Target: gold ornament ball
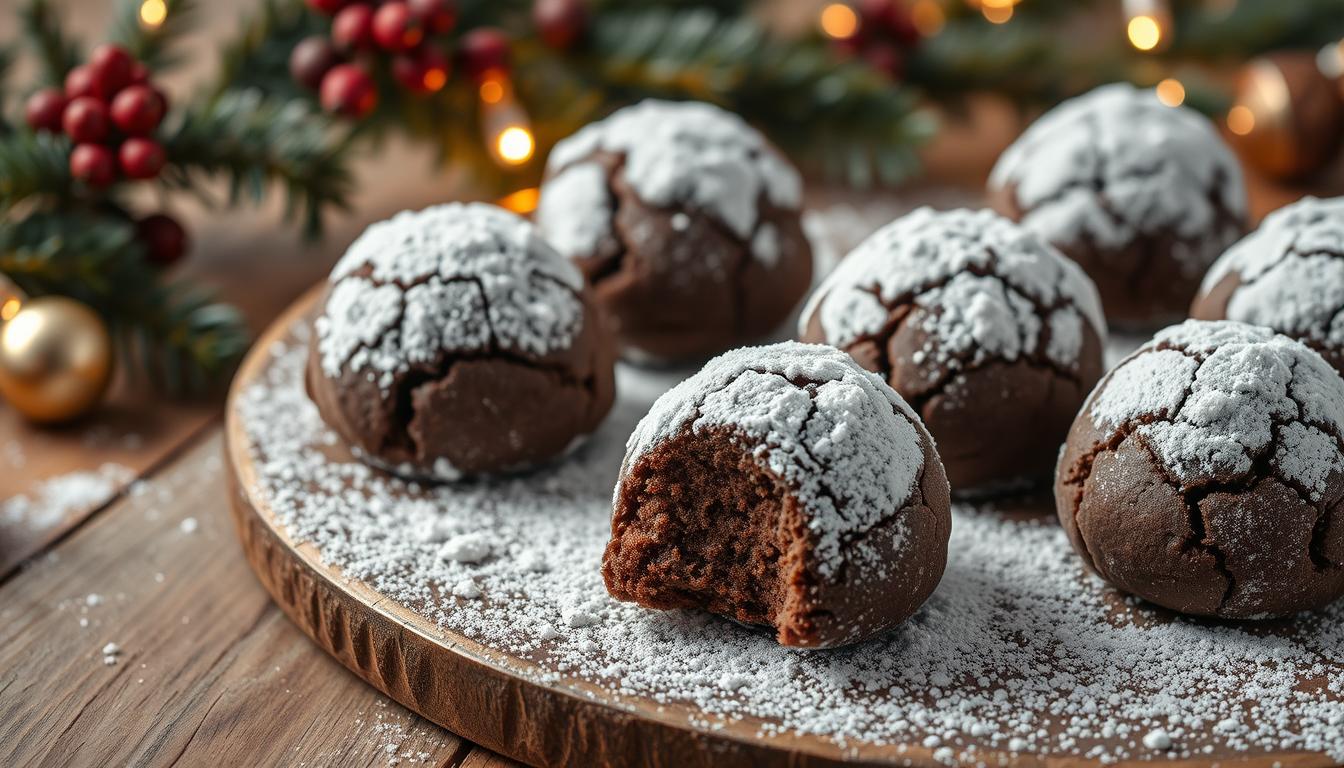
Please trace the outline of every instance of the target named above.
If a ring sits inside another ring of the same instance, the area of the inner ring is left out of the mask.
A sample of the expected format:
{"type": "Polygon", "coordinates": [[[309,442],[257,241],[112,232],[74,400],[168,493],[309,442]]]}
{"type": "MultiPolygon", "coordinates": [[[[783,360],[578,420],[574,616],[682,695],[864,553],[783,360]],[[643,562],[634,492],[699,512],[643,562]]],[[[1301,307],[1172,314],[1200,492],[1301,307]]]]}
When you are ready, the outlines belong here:
{"type": "Polygon", "coordinates": [[[1337,151],[1344,126],[1344,108],[1334,82],[1320,70],[1316,55],[1308,52],[1284,52],[1255,58],[1245,66],[1238,78],[1233,106],[1228,114],[1230,140],[1246,164],[1275,178],[1291,179],[1309,175],[1323,167],[1337,151]]]}
{"type": "Polygon", "coordinates": [[[25,417],[35,422],[50,423],[70,420],[86,413],[100,402],[110,380],[113,364],[113,350],[110,336],[101,318],[85,305],[64,297],[46,296],[28,300],[12,318],[0,326],[0,395],[25,417]]]}

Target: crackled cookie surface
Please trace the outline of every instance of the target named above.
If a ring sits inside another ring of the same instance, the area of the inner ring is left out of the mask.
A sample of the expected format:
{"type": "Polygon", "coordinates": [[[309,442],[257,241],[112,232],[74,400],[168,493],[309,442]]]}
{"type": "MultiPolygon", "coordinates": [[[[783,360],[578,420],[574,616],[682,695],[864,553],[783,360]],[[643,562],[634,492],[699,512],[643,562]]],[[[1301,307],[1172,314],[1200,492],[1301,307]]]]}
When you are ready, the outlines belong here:
{"type": "Polygon", "coordinates": [[[560,142],[549,157],[536,219],[545,237],[563,254],[573,258],[591,282],[598,300],[608,309],[627,354],[670,361],[708,355],[768,333],[784,319],[811,283],[812,253],[800,225],[802,186],[799,174],[765,138],[738,117],[710,104],[648,100],[622,110],[560,142]]]}
{"type": "Polygon", "coordinates": [[[1048,477],[1062,441],[1081,402],[1102,373],[1102,343],[1106,330],[1095,288],[1079,268],[1030,231],[992,212],[963,210],[937,212],[926,208],[913,212],[878,231],[846,257],[814,293],[802,315],[799,332],[803,341],[828,343],[847,351],[864,367],[883,376],[919,414],[934,436],[955,492],[985,491],[1048,477]]]}
{"type": "Polygon", "coordinates": [[[1000,158],[990,178],[990,195],[996,209],[1034,230],[1080,264],[1097,284],[1108,319],[1117,327],[1152,328],[1183,317],[1202,276],[1223,250],[1243,234],[1246,224],[1246,195],[1239,165],[1208,120],[1189,108],[1162,105],[1151,90],[1140,90],[1125,84],[1111,84],[1065,102],[1040,117],[1000,158]]]}
{"type": "Polygon", "coordinates": [[[711,360],[700,372],[660,397],[632,435],[615,493],[611,540],[603,558],[603,576],[613,597],[655,608],[703,608],[745,623],[769,626],[781,645],[823,647],[854,643],[890,628],[912,614],[936,587],[944,568],[951,526],[948,483],[932,442],[918,418],[894,391],[833,347],[792,343],[740,349],[711,360]]]}
{"type": "Polygon", "coordinates": [[[409,475],[446,479],[518,469],[556,455],[597,426],[614,401],[614,347],[578,271],[539,238],[531,224],[501,209],[481,204],[450,204],[402,214],[370,226],[350,247],[332,271],[322,312],[315,321],[308,370],[308,387],[326,422],[367,461],[409,475]]]}
{"type": "Polygon", "coordinates": [[[1123,590],[1184,613],[1235,618],[1277,617],[1327,605],[1344,591],[1344,380],[1314,350],[1266,328],[1231,322],[1190,321],[1163,331],[1114,369],[1094,391],[1074,425],[1059,464],[1055,490],[1059,517],[1077,551],[1097,573],[1123,590]]]}
{"type": "Polygon", "coordinates": [[[1229,249],[1209,271],[1190,311],[1196,319],[1227,319],[1267,326],[1311,346],[1338,370],[1344,371],[1344,198],[1319,199],[1309,197],[1269,214],[1259,228],[1229,249]]]}

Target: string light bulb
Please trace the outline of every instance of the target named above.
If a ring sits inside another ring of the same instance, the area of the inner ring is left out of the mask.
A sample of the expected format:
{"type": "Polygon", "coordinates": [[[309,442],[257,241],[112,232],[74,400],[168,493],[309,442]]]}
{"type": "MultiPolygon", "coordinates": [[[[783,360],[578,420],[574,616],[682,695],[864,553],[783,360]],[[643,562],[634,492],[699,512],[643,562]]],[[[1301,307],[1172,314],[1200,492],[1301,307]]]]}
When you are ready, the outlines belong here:
{"type": "Polygon", "coordinates": [[[1126,35],[1131,46],[1142,52],[1154,52],[1164,49],[1170,44],[1172,16],[1166,0],[1124,0],[1123,9],[1126,20],[1126,35]]]}
{"type": "Polygon", "coordinates": [[[946,21],[946,14],[938,0],[916,0],[910,9],[911,21],[920,35],[927,38],[935,36],[944,28],[946,21]]]}
{"type": "Polygon", "coordinates": [[[499,199],[496,204],[506,209],[522,215],[530,214],[536,209],[539,198],[539,187],[527,187],[511,193],[499,199]]]}
{"type": "Polygon", "coordinates": [[[535,154],[536,144],[529,117],[514,95],[512,85],[506,73],[499,71],[492,71],[485,74],[479,86],[481,131],[486,145],[494,161],[502,167],[516,167],[528,163],[535,154]]]}
{"type": "Polygon", "coordinates": [[[819,16],[819,26],[824,35],[833,39],[840,40],[848,39],[858,33],[859,21],[856,11],[847,4],[842,2],[832,2],[823,7],[819,16]]]}
{"type": "Polygon", "coordinates": [[[1174,78],[1166,78],[1159,82],[1154,89],[1160,102],[1169,107],[1179,107],[1185,102],[1186,91],[1182,83],[1174,78]]]}
{"type": "Polygon", "coordinates": [[[139,8],[138,17],[141,24],[144,28],[151,30],[157,29],[165,22],[167,15],[167,6],[165,0],[142,0],[139,8]]]}
{"type": "Polygon", "coordinates": [[[1238,104],[1230,108],[1226,117],[1226,123],[1229,130],[1234,134],[1242,136],[1248,135],[1254,130],[1256,122],[1254,112],[1247,106],[1238,104]]]}

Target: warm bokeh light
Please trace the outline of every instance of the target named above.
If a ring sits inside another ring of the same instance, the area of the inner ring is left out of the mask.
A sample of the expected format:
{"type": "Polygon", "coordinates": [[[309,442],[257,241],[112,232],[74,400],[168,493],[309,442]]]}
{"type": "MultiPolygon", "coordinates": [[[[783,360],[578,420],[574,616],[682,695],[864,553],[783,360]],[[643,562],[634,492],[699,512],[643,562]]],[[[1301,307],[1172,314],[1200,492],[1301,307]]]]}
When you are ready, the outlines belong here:
{"type": "Polygon", "coordinates": [[[529,214],[536,210],[539,197],[539,187],[528,187],[514,192],[499,199],[497,205],[519,214],[529,214]]]}
{"type": "Polygon", "coordinates": [[[479,94],[482,101],[487,104],[497,104],[503,99],[505,92],[503,85],[498,79],[487,79],[481,83],[479,90],[479,94]]]}
{"type": "Polygon", "coordinates": [[[528,129],[517,125],[507,127],[499,135],[496,141],[496,147],[500,158],[507,163],[514,165],[523,164],[531,158],[535,148],[535,142],[531,133],[528,129]]]}
{"type": "Polygon", "coordinates": [[[996,9],[1011,8],[1017,5],[1020,0],[979,0],[980,8],[994,8],[996,9]]]}
{"type": "Polygon", "coordinates": [[[8,297],[0,306],[0,321],[9,321],[18,313],[22,306],[21,300],[16,297],[8,297]]]}
{"type": "Polygon", "coordinates": [[[148,28],[156,28],[162,25],[166,19],[167,13],[167,8],[165,0],[143,0],[139,9],[139,18],[142,24],[148,28]]]}
{"type": "Polygon", "coordinates": [[[985,2],[981,8],[982,15],[990,22],[994,24],[1003,24],[1009,21],[1013,15],[1013,4],[997,5],[991,5],[985,2]]]}
{"type": "Polygon", "coordinates": [[[1130,43],[1137,49],[1141,51],[1150,51],[1156,48],[1162,40],[1162,29],[1157,19],[1150,15],[1142,14],[1131,18],[1127,26],[1127,33],[1130,43]]]}
{"type": "Polygon", "coordinates": [[[820,28],[825,35],[835,39],[846,39],[854,35],[858,30],[859,21],[856,13],[851,7],[843,3],[830,3],[823,8],[820,14],[819,21],[820,28]]]}
{"type": "Polygon", "coordinates": [[[1167,78],[1157,83],[1155,90],[1158,98],[1165,106],[1176,107],[1183,104],[1186,96],[1185,88],[1181,82],[1173,78],[1167,78]]]}
{"type": "Polygon", "coordinates": [[[434,67],[425,71],[422,80],[423,85],[426,91],[432,92],[436,92],[440,90],[446,85],[448,78],[448,73],[444,68],[434,67]]]}
{"type": "Polygon", "coordinates": [[[910,8],[911,22],[923,37],[931,37],[936,35],[943,29],[946,19],[945,13],[937,0],[917,0],[910,8]]]}
{"type": "Polygon", "coordinates": [[[1229,111],[1226,118],[1227,128],[1233,133],[1239,135],[1248,135],[1255,127],[1255,116],[1251,109],[1244,105],[1235,105],[1229,111]]]}

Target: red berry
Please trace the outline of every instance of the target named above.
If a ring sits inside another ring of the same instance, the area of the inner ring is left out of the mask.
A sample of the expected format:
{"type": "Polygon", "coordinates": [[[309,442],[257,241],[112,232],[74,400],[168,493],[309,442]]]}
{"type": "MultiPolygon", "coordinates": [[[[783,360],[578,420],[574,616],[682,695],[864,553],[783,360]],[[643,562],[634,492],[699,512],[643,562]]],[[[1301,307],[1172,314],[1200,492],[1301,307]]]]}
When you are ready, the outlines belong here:
{"type": "Polygon", "coordinates": [[[47,88],[36,92],[27,99],[25,106],[25,116],[27,124],[35,131],[40,130],[56,133],[62,131],[62,117],[67,104],[65,96],[58,88],[47,88]]]}
{"type": "Polygon", "coordinates": [[[145,217],[136,223],[137,238],[144,248],[147,261],[158,267],[167,267],[179,261],[185,254],[189,247],[189,238],[183,227],[175,219],[160,213],[145,217]]]}
{"type": "Polygon", "coordinates": [[[101,83],[104,94],[109,97],[131,83],[134,60],[124,48],[110,44],[104,44],[95,49],[90,58],[89,65],[101,83]]]}
{"type": "Polygon", "coordinates": [[[318,89],[325,74],[340,62],[340,56],[327,37],[320,35],[314,35],[299,42],[292,51],[289,61],[289,68],[291,75],[295,81],[313,90],[318,89]]]}
{"type": "Polygon", "coordinates": [[[145,84],[148,82],[150,73],[147,67],[142,62],[136,61],[132,63],[131,71],[130,84],[134,85],[139,84],[145,84]]]}
{"type": "Polygon", "coordinates": [[[120,91],[111,103],[110,114],[113,122],[121,132],[129,136],[143,136],[152,133],[163,118],[163,103],[154,90],[145,85],[132,85],[120,91]]]}
{"type": "Polygon", "coordinates": [[[334,17],[331,29],[331,39],[338,48],[348,51],[369,49],[373,46],[372,25],[374,14],[373,7],[367,4],[360,3],[345,7],[334,17]]]}
{"type": "Polygon", "coordinates": [[[379,7],[375,13],[372,23],[372,33],[375,41],[382,49],[395,53],[404,53],[417,47],[424,38],[424,30],[419,21],[412,13],[408,5],[400,0],[395,0],[379,7]]]}
{"type": "Polygon", "coordinates": [[[459,55],[465,69],[474,79],[480,80],[490,71],[507,71],[510,63],[510,39],[503,30],[492,27],[479,27],[463,36],[460,43],[459,55]]]}
{"type": "Polygon", "coordinates": [[[109,185],[115,180],[115,160],[111,151],[108,147],[98,144],[81,143],[75,146],[69,158],[69,166],[71,175],[93,187],[104,187],[109,185]]]}
{"type": "Polygon", "coordinates": [[[363,68],[355,64],[341,64],[331,69],[323,78],[320,89],[320,101],[325,110],[357,118],[362,118],[372,111],[377,104],[378,96],[373,80],[363,68]]]}
{"type": "Polygon", "coordinates": [[[347,0],[307,0],[307,5],[314,10],[322,14],[330,16],[335,14],[343,8],[346,4],[347,0]]]}
{"type": "Polygon", "coordinates": [[[894,80],[899,78],[904,74],[905,60],[904,56],[897,46],[889,43],[873,43],[866,47],[861,54],[870,67],[888,76],[894,80]]]}
{"type": "Polygon", "coordinates": [[[92,97],[83,96],[70,100],[62,116],[62,128],[74,143],[97,143],[106,138],[109,129],[107,108],[104,103],[92,97]]]}
{"type": "Polygon", "coordinates": [[[536,0],[533,6],[532,15],[533,21],[543,42],[550,47],[563,51],[573,46],[585,31],[588,21],[588,13],[584,0],[536,0]]]}
{"type": "Polygon", "coordinates": [[[408,0],[408,4],[414,16],[421,21],[428,33],[432,35],[445,35],[453,29],[457,20],[456,8],[453,0],[408,0]]]}
{"type": "Polygon", "coordinates": [[[123,174],[130,179],[151,179],[158,175],[166,162],[163,147],[153,140],[142,138],[129,138],[122,143],[118,152],[118,161],[123,174]]]}
{"type": "Polygon", "coordinates": [[[101,80],[90,65],[81,65],[73,68],[67,73],[64,83],[65,95],[69,100],[83,96],[104,100],[110,95],[105,91],[101,80]]]}
{"type": "Polygon", "coordinates": [[[406,88],[415,93],[431,93],[439,91],[446,85],[450,69],[450,61],[438,48],[427,46],[413,53],[400,55],[393,60],[392,71],[395,78],[406,88]]]}

